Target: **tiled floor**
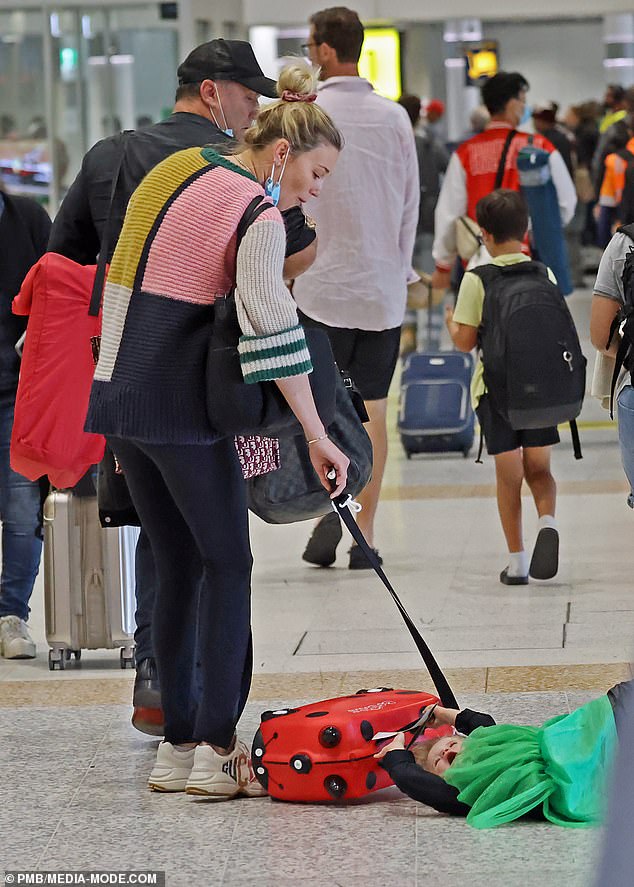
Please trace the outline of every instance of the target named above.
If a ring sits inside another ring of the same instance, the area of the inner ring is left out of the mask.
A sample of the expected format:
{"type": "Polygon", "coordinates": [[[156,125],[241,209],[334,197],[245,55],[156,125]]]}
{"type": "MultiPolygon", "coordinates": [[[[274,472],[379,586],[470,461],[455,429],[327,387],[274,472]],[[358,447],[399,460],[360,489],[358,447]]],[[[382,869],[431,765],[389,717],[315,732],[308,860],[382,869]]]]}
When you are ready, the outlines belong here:
{"type": "MultiPolygon", "coordinates": [[[[0,766],[5,776],[0,807],[0,868],[136,869],[151,867],[166,870],[168,887],[211,887],[247,885],[329,885],[376,887],[422,885],[509,887],[590,887],[598,832],[565,830],[532,823],[481,833],[419,806],[392,789],[350,806],[287,805],[262,799],[214,805],[184,797],[151,795],[144,787],[157,744],[128,725],[132,673],[120,670],[116,651],[87,651],[63,673],[47,670],[41,578],[33,598],[32,626],[40,654],[34,662],[0,662],[0,766]]],[[[376,539],[393,584],[445,669],[461,704],[483,709],[504,720],[535,723],[577,706],[632,673],[629,665],[634,647],[634,599],[631,586],[631,521],[613,428],[595,402],[587,402],[582,417],[583,462],[575,462],[566,432],[554,455],[562,542],[561,570],[555,581],[511,588],[500,585],[497,577],[506,560],[495,507],[492,460],[480,465],[458,456],[405,459],[394,429],[396,402],[391,403],[392,446],[376,539]]],[[[253,735],[263,709],[342,694],[366,686],[398,686],[431,690],[430,680],[389,596],[372,573],[348,572],[344,543],[334,569],[312,569],[300,560],[310,525],[269,526],[253,521],[255,671],[252,694],[239,730],[246,739],[253,735]]],[[[581,330],[587,328],[589,293],[576,293],[571,302],[581,330]]],[[[535,517],[527,497],[525,525],[528,549],[535,535],[535,517]]]]}

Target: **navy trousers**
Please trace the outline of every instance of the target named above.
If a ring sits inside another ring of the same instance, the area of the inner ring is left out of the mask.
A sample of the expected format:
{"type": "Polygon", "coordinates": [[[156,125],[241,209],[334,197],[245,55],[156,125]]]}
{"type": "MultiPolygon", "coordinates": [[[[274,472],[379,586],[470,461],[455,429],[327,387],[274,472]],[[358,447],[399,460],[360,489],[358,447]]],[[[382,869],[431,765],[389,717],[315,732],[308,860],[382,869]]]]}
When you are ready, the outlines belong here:
{"type": "Polygon", "coordinates": [[[134,503],[150,543],[155,566],[155,595],[152,619],[152,633],[165,721],[165,739],[173,743],[204,741],[225,747],[229,746],[249,692],[252,670],[252,647],[250,621],[250,586],[252,559],[249,541],[245,486],[232,437],[206,445],[158,445],[114,438],[109,440],[121,464],[134,503]]]}

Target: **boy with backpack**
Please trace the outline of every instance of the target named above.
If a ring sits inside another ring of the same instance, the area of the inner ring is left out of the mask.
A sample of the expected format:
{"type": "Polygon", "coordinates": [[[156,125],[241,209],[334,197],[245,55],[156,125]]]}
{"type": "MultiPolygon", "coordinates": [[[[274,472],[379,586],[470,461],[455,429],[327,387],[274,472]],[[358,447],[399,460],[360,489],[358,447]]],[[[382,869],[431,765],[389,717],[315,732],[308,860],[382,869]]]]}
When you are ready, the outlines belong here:
{"type": "Polygon", "coordinates": [[[499,576],[504,585],[528,584],[528,578],[549,579],[557,574],[559,539],[555,517],[556,485],[550,468],[551,446],[559,442],[557,422],[574,419],[580,410],[585,388],[585,366],[574,324],[551,271],[521,251],[528,224],[527,206],[518,192],[500,188],[478,201],[476,212],[484,243],[494,261],[464,274],[455,309],[447,308],[445,321],[457,350],[468,352],[478,345],[481,356],[473,376],[471,394],[489,454],[495,457],[498,510],[509,553],[509,562],[499,576]],[[521,486],[526,479],[538,513],[538,534],[530,562],[522,539],[521,486]]]}

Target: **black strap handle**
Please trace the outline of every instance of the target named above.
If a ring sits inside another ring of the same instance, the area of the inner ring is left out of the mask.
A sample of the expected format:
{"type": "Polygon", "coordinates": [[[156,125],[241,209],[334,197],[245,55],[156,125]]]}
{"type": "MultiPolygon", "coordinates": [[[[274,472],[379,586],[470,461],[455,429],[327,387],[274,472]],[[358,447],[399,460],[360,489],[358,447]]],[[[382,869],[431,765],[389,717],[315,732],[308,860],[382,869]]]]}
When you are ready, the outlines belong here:
{"type": "Polygon", "coordinates": [[[430,649],[415,625],[381,567],[375,554],[366,541],[353,516],[348,505],[350,498],[345,492],[333,500],[337,513],[389,592],[397,607],[423,659],[435,686],[443,706],[455,709],[459,708],[456,698],[447,680],[430,649]]]}
{"type": "Polygon", "coordinates": [[[575,419],[569,421],[569,424],[571,433],[574,457],[577,461],[583,458],[581,449],[580,438],[577,423],[575,419]]]}
{"type": "Polygon", "coordinates": [[[109,207],[100,248],[88,313],[91,316],[97,316],[100,310],[105,280],[106,267],[112,230],[113,210],[114,200],[121,174],[126,150],[127,133],[122,131],[120,150],[113,177],[109,200],[109,207]]]}
{"type": "Polygon", "coordinates": [[[494,187],[494,191],[500,188],[504,177],[507,156],[510,145],[517,132],[513,128],[508,134],[505,141],[497,171],[494,187]]]}

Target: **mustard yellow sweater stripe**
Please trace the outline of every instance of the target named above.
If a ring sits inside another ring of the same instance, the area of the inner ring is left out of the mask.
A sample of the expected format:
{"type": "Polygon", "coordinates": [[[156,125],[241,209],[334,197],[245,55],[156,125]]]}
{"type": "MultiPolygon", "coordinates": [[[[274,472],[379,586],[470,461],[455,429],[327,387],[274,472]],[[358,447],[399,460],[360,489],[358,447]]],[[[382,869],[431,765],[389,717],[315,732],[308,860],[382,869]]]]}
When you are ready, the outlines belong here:
{"type": "Polygon", "coordinates": [[[154,224],[166,203],[182,183],[203,169],[209,166],[209,162],[202,156],[200,148],[191,148],[176,153],[167,158],[152,169],[132,195],[108,276],[109,282],[132,289],[143,249],[154,224]]]}

